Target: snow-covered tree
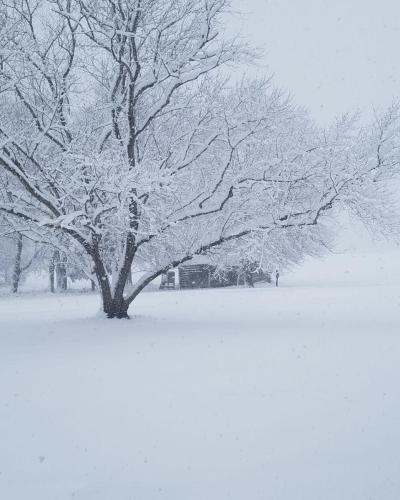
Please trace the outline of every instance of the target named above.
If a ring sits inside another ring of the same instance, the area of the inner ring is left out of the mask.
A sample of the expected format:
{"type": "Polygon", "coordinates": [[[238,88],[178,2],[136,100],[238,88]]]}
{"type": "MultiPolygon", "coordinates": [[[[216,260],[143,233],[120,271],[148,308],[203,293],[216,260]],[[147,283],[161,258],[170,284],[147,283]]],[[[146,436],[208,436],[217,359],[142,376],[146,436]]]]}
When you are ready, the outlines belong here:
{"type": "Polygon", "coordinates": [[[286,248],[288,252],[306,252],[319,237],[319,222],[339,204],[356,210],[365,219],[374,217],[380,220],[387,214],[386,180],[398,172],[398,110],[395,106],[368,127],[360,127],[355,117],[344,116],[326,130],[319,129],[305,112],[297,108],[267,80],[245,81],[234,87],[222,75],[219,68],[253,56],[246,46],[223,36],[223,16],[229,5],[227,0],[17,0],[4,4],[0,38],[0,162],[1,174],[0,211],[45,240],[59,239],[86,267],[88,277],[96,277],[102,297],[103,311],[110,317],[127,317],[128,307],[148,283],[170,268],[217,248],[231,249],[236,241],[241,248],[286,248]],[[136,283],[128,284],[131,267],[137,263],[148,270],[136,283]]]}
{"type": "Polygon", "coordinates": [[[24,233],[18,231],[18,226],[11,221],[7,221],[5,217],[0,217],[0,285],[5,285],[9,288],[11,292],[16,293],[19,291],[20,283],[25,276],[27,271],[31,270],[37,263],[39,252],[37,245],[28,238],[24,237],[24,233]]]}

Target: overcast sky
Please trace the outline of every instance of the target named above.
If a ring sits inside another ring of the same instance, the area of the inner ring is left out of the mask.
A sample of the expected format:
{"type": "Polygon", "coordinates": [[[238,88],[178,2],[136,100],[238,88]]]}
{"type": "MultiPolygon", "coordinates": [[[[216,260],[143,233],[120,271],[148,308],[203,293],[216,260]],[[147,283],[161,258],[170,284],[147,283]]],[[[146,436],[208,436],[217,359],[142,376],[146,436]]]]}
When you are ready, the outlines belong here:
{"type": "MultiPolygon", "coordinates": [[[[337,114],[358,109],[365,111],[366,118],[373,108],[386,106],[396,98],[400,99],[400,0],[232,0],[233,8],[246,14],[233,17],[232,27],[234,31],[240,30],[252,43],[263,47],[266,52],[264,63],[275,76],[275,82],[290,91],[297,103],[305,106],[321,124],[326,124],[337,114]]],[[[350,248],[364,251],[374,248],[380,249],[392,246],[384,242],[376,246],[368,235],[354,221],[351,225],[343,221],[344,228],[338,239],[338,249],[350,248]]]]}
{"type": "Polygon", "coordinates": [[[233,23],[254,43],[266,50],[265,63],[275,75],[275,81],[292,93],[298,103],[306,106],[320,122],[327,122],[336,114],[357,108],[370,110],[374,107],[385,106],[400,95],[400,0],[233,0],[234,9],[247,13],[242,17],[235,17],[233,23]]]}

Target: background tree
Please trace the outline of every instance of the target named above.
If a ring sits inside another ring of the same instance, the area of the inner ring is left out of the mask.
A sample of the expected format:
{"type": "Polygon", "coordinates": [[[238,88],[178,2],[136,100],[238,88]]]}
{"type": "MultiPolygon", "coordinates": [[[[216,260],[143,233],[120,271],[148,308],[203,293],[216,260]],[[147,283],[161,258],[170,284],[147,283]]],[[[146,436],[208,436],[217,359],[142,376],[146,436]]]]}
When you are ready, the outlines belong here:
{"type": "Polygon", "coordinates": [[[8,287],[12,293],[17,293],[22,279],[28,270],[33,269],[40,253],[38,248],[34,242],[27,238],[22,233],[6,224],[0,224],[0,273],[2,276],[0,283],[8,287]]]}

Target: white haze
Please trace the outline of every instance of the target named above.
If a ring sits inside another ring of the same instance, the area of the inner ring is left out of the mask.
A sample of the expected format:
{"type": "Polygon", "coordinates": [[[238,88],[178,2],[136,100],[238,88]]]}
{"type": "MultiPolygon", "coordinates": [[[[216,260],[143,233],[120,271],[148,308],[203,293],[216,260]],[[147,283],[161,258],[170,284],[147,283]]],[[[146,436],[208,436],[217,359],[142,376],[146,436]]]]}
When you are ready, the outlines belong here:
{"type": "Polygon", "coordinates": [[[240,29],[241,33],[258,46],[265,49],[265,55],[260,62],[275,74],[275,81],[291,92],[299,103],[310,109],[316,118],[322,122],[329,122],[335,115],[358,108],[367,111],[390,104],[400,93],[400,69],[396,52],[400,39],[400,3],[396,0],[383,0],[379,2],[372,0],[302,0],[233,0],[233,9],[246,14],[232,16],[232,26],[234,30],[240,29]]]}

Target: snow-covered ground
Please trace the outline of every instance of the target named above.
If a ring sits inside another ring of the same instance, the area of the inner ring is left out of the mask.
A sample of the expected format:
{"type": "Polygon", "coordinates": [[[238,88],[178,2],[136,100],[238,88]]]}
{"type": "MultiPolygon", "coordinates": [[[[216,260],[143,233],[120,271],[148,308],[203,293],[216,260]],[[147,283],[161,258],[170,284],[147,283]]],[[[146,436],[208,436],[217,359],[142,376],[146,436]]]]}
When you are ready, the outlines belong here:
{"type": "Polygon", "coordinates": [[[400,492],[400,259],[398,253],[358,255],[333,255],[323,262],[310,261],[293,274],[282,274],[282,286],[245,289],[157,292],[142,294],[133,308],[133,320],[105,320],[95,316],[100,301],[96,295],[24,295],[0,300],[0,499],[9,500],[226,500],[399,500],[400,492]]]}

